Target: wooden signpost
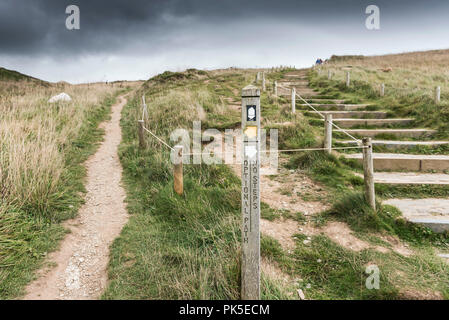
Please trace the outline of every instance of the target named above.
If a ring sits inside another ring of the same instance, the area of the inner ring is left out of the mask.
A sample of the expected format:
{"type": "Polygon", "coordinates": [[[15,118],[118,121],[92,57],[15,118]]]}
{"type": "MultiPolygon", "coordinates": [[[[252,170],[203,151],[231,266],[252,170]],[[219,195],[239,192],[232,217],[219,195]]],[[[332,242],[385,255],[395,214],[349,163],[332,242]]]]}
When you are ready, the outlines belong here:
{"type": "Polygon", "coordinates": [[[243,135],[242,188],[242,254],[241,277],[241,300],[260,300],[260,232],[259,228],[260,220],[260,91],[256,86],[249,85],[242,90],[242,127],[243,135]]]}

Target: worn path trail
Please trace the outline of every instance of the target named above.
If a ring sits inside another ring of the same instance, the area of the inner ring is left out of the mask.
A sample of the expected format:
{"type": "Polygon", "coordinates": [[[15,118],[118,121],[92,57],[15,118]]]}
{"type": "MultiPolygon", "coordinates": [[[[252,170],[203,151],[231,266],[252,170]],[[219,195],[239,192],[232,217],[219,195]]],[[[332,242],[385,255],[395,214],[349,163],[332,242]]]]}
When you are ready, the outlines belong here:
{"type": "Polygon", "coordinates": [[[127,101],[125,96],[121,96],[118,103],[112,107],[111,120],[105,122],[100,125],[105,131],[104,139],[97,152],[86,161],[87,175],[86,190],[87,188],[86,202],[81,208],[77,218],[68,221],[63,225],[71,231],[62,242],[59,250],[49,255],[49,260],[46,266],[38,272],[38,278],[27,287],[24,299],[65,299],[70,300],[99,298],[107,285],[107,266],[109,259],[109,248],[112,242],[120,233],[122,228],[127,221],[128,216],[124,201],[125,197],[125,192],[121,185],[122,169],[117,152],[122,137],[119,123],[122,109],[127,101]]]}

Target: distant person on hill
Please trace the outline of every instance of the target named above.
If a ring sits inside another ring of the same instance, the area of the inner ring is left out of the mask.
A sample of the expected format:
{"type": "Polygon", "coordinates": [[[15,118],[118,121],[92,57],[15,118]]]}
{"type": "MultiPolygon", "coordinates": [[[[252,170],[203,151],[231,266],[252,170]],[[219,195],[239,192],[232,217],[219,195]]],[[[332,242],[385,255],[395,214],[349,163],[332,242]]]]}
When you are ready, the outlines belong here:
{"type": "Polygon", "coordinates": [[[324,61],[320,58],[319,57],[316,61],[317,66],[318,65],[321,65],[323,62],[324,61]]]}

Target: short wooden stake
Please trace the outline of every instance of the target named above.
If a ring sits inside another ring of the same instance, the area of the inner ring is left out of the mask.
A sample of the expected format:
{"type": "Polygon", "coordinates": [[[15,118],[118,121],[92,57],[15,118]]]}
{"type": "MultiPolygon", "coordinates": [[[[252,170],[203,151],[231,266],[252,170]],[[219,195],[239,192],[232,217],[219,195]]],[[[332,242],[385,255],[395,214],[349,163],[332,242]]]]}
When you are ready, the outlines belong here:
{"type": "Polygon", "coordinates": [[[333,119],[332,118],[332,114],[325,114],[325,123],[324,142],[324,148],[326,149],[325,152],[328,152],[326,153],[331,154],[332,148],[332,123],[333,119]]]}
{"type": "Polygon", "coordinates": [[[296,89],[293,87],[291,90],[291,99],[292,113],[296,113],[296,89]]]}
{"type": "Polygon", "coordinates": [[[349,87],[350,85],[350,73],[351,72],[347,71],[346,76],[346,86],[349,87]]]}
{"type": "Polygon", "coordinates": [[[142,149],[146,148],[146,143],[144,137],[144,120],[138,120],[138,129],[139,147],[142,149]]]}
{"type": "Polygon", "coordinates": [[[175,152],[174,165],[174,188],[175,192],[179,195],[183,195],[183,146],[177,145],[174,148],[175,152]]]}
{"type": "Polygon", "coordinates": [[[363,164],[364,174],[365,196],[366,200],[371,208],[376,211],[375,191],[374,176],[374,169],[372,151],[372,143],[371,138],[363,138],[362,142],[364,147],[363,150],[363,164]]]}
{"type": "Polygon", "coordinates": [[[241,300],[260,300],[260,192],[260,90],[254,86],[246,86],[242,92],[242,121],[243,141],[242,186],[242,193],[241,197],[242,205],[242,250],[241,273],[241,300]]]}
{"type": "Polygon", "coordinates": [[[440,102],[440,96],[441,90],[440,86],[437,86],[435,90],[435,100],[436,104],[439,104],[440,102]]]}
{"type": "Polygon", "coordinates": [[[382,83],[380,89],[380,95],[382,98],[385,94],[385,85],[386,84],[382,83]]]}
{"type": "Polygon", "coordinates": [[[277,96],[278,95],[277,86],[277,81],[274,81],[273,86],[274,96],[277,96]]]}
{"type": "Polygon", "coordinates": [[[332,74],[331,70],[328,70],[328,80],[331,80],[332,78],[332,74]]]}

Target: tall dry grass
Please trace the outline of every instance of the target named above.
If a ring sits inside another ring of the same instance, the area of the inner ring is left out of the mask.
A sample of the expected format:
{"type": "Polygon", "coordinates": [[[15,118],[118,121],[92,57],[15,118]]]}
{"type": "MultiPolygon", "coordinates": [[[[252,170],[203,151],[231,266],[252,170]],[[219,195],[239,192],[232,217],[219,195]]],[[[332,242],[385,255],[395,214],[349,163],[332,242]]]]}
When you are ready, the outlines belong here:
{"type": "Polygon", "coordinates": [[[57,188],[60,181],[60,177],[65,165],[65,153],[70,143],[79,135],[81,126],[85,122],[89,112],[100,106],[108,95],[112,95],[117,88],[110,85],[101,84],[83,85],[51,85],[47,86],[37,85],[31,82],[8,82],[3,84],[0,94],[0,202],[2,206],[13,205],[18,208],[24,206],[36,208],[40,211],[45,211],[48,201],[57,188]],[[63,91],[70,95],[74,99],[70,102],[51,104],[47,102],[49,98],[63,91]]]}
{"type": "MultiPolygon", "coordinates": [[[[377,88],[381,83],[385,83],[386,87],[392,89],[399,95],[424,95],[433,98],[436,85],[440,86],[442,98],[449,97],[449,50],[435,50],[431,51],[427,51],[396,54],[378,56],[356,57],[352,57],[337,59],[324,66],[325,70],[329,69],[336,73],[333,78],[344,81],[345,71],[349,66],[351,69],[351,79],[363,81],[371,84],[377,88]]],[[[327,77],[327,71],[322,73],[327,77]]]]}

